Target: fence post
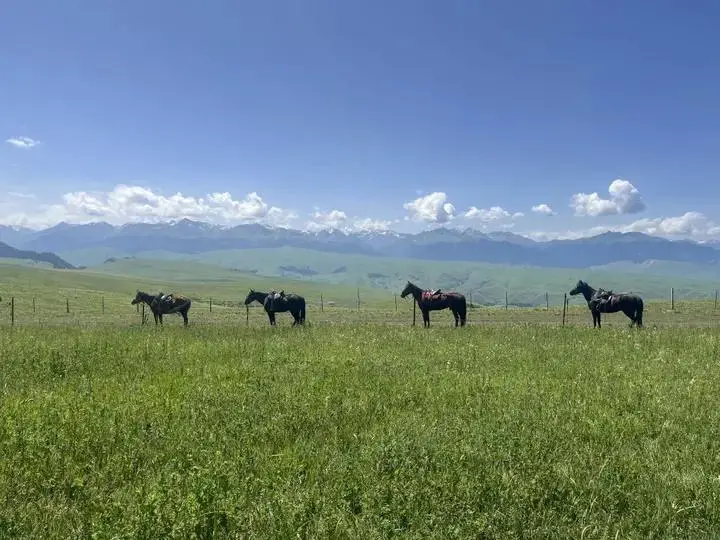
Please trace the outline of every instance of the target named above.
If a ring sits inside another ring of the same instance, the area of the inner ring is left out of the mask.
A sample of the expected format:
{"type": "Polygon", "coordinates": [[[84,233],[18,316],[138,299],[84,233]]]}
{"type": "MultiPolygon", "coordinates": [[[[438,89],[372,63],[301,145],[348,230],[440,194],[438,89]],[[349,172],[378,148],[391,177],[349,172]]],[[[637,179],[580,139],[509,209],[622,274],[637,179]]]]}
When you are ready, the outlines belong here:
{"type": "Polygon", "coordinates": [[[566,325],[565,324],[566,317],[567,297],[567,293],[564,293],[563,303],[562,322],[562,326],[566,325]]]}
{"type": "Polygon", "coordinates": [[[716,288],[715,293],[715,298],[714,309],[717,310],[718,302],[718,291],[716,288]]]}
{"type": "Polygon", "coordinates": [[[413,300],[413,320],[412,325],[415,326],[416,322],[416,312],[417,302],[413,300]]]}
{"type": "Polygon", "coordinates": [[[674,310],[674,287],[671,287],[671,310],[674,310]]]}
{"type": "Polygon", "coordinates": [[[472,299],[472,293],[470,292],[468,296],[469,296],[469,307],[471,308],[475,307],[474,306],[472,299]]]}
{"type": "Polygon", "coordinates": [[[549,296],[548,292],[545,293],[546,303],[546,311],[550,310],[549,309],[549,296]]]}
{"type": "Polygon", "coordinates": [[[508,307],[508,293],[506,289],[505,294],[505,308],[507,311],[508,307]]]}
{"type": "Polygon", "coordinates": [[[321,312],[324,312],[324,304],[323,295],[321,292],[320,296],[321,312]]]}
{"type": "Polygon", "coordinates": [[[397,294],[394,294],[395,309],[397,313],[398,309],[397,294]]]}
{"type": "Polygon", "coordinates": [[[70,313],[69,303],[69,299],[67,297],[66,299],[66,313],[70,313]]]}
{"type": "Polygon", "coordinates": [[[11,326],[14,326],[15,315],[14,310],[15,305],[14,298],[15,297],[11,297],[11,326]]]}
{"type": "Polygon", "coordinates": [[[36,311],[36,301],[34,297],[33,297],[32,301],[33,313],[37,312],[36,311]]]}
{"type": "Polygon", "coordinates": [[[210,298],[209,301],[209,311],[212,312],[212,298],[210,298]]]}
{"type": "Polygon", "coordinates": [[[246,305],[246,326],[249,326],[249,305],[246,305]]]}
{"type": "Polygon", "coordinates": [[[357,306],[358,312],[360,309],[360,292],[358,287],[357,292],[357,306]]]}
{"type": "Polygon", "coordinates": [[[102,296],[101,299],[101,309],[103,315],[105,312],[104,296],[102,296]]]}

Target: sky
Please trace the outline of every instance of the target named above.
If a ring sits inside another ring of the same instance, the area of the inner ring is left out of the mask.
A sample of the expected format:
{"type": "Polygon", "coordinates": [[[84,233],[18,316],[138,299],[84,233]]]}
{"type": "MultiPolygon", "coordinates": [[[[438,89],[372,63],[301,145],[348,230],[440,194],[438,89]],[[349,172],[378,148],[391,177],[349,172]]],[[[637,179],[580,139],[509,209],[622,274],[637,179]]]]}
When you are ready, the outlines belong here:
{"type": "Polygon", "coordinates": [[[687,4],[667,0],[631,2],[428,0],[364,1],[298,0],[174,2],[41,0],[5,4],[0,11],[0,224],[38,228],[59,223],[157,221],[188,218],[226,224],[253,222],[311,230],[333,227],[349,231],[391,229],[409,233],[440,226],[512,231],[539,239],[583,236],[611,230],[644,232],[673,238],[720,239],[720,64],[720,3],[702,0],[687,4]]]}

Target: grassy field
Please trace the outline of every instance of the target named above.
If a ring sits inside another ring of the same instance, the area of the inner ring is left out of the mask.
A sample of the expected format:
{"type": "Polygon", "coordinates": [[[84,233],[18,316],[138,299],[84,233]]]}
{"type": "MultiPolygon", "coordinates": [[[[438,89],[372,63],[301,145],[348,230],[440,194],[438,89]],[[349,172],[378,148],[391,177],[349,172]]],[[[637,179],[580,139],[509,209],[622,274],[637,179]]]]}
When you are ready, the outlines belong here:
{"type": "Polygon", "coordinates": [[[129,304],[140,278],[95,272],[59,271],[10,265],[0,268],[0,538],[375,538],[398,537],[499,538],[703,538],[720,536],[720,408],[715,406],[720,378],[720,312],[708,301],[647,302],[644,330],[629,330],[623,314],[605,315],[603,330],[593,330],[586,305],[573,298],[563,328],[561,308],[477,308],[470,311],[468,328],[452,329],[449,311],[432,313],[433,329],[412,328],[412,303],[382,291],[364,291],[359,311],[354,288],[312,290],[306,328],[289,328],[290,315],[279,315],[279,327],[270,329],[261,308],[245,311],[240,302],[249,286],[270,288],[263,278],[234,274],[193,282],[194,267],[177,267],[171,281],[140,280],[150,290],[180,290],[193,295],[189,329],[176,316],[167,317],[165,327],[142,326],[139,313],[129,304]],[[14,299],[15,327],[10,327],[10,298],[14,299]]]}
{"type": "Polygon", "coordinates": [[[0,331],[0,538],[239,538],[375,538],[386,537],[509,538],[707,538],[720,536],[720,407],[715,406],[720,378],[720,333],[716,329],[608,330],[535,325],[418,328],[341,324],[301,329],[214,325],[153,327],[21,327],[0,331]]]}

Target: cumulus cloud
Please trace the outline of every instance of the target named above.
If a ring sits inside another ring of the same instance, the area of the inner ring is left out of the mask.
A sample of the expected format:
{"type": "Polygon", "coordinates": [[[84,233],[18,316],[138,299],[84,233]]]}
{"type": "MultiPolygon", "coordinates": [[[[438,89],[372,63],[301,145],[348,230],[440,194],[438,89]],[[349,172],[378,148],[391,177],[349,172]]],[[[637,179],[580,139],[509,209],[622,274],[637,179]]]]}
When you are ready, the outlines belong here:
{"type": "Polygon", "coordinates": [[[553,211],[550,205],[543,203],[531,207],[532,212],[548,216],[556,215],[556,212],[553,211]]]}
{"type": "Polygon", "coordinates": [[[597,192],[589,193],[578,193],[573,195],[570,207],[574,209],[576,216],[590,216],[594,217],[618,214],[634,214],[643,211],[646,207],[638,190],[628,180],[616,179],[610,184],[608,191],[610,195],[610,199],[603,199],[597,192]]]}
{"type": "Polygon", "coordinates": [[[131,222],[158,222],[173,219],[188,218],[223,224],[258,222],[274,225],[286,225],[297,216],[293,212],[269,205],[255,192],[251,192],[244,199],[235,199],[227,192],[215,192],[199,198],[184,195],[179,192],[169,196],[159,194],[145,187],[119,184],[111,192],[91,192],[81,191],[68,193],[62,196],[62,202],[38,207],[31,213],[17,213],[7,216],[6,221],[14,220],[16,225],[37,226],[51,225],[63,221],[74,223],[93,221],[105,221],[115,224],[121,224],[131,222]]]}
{"type": "Polygon", "coordinates": [[[40,144],[40,141],[35,140],[31,138],[23,136],[18,137],[12,137],[6,140],[5,142],[17,148],[28,149],[32,148],[40,144]]]}
{"type": "Polygon", "coordinates": [[[512,213],[505,209],[499,206],[495,206],[485,209],[479,209],[472,205],[464,215],[465,218],[470,219],[475,219],[486,223],[508,219],[514,219],[525,216],[522,212],[518,212],[512,213]]]}
{"type": "Polygon", "coordinates": [[[678,216],[641,219],[628,224],[609,226],[597,226],[582,230],[570,230],[562,232],[541,232],[537,231],[526,233],[525,235],[536,240],[575,239],[598,235],[607,232],[619,232],[624,233],[635,232],[674,239],[686,239],[699,240],[716,239],[720,238],[720,226],[701,212],[690,211],[678,216]]]}
{"type": "Polygon", "coordinates": [[[357,232],[373,232],[388,231],[392,222],[383,220],[374,220],[370,218],[356,219],[349,219],[344,211],[336,210],[325,213],[317,211],[311,214],[312,220],[306,223],[305,230],[315,232],[332,229],[342,231],[346,233],[357,232]]]}
{"type": "Polygon", "coordinates": [[[430,223],[446,223],[453,219],[455,212],[455,208],[453,204],[447,201],[447,195],[443,192],[434,192],[406,203],[402,206],[409,212],[409,218],[418,221],[424,221],[430,223]]]}
{"type": "Polygon", "coordinates": [[[697,238],[717,236],[720,235],[720,226],[717,225],[705,215],[699,212],[689,211],[680,216],[663,218],[645,219],[639,220],[620,228],[625,232],[641,232],[647,234],[660,236],[681,237],[697,238]]]}

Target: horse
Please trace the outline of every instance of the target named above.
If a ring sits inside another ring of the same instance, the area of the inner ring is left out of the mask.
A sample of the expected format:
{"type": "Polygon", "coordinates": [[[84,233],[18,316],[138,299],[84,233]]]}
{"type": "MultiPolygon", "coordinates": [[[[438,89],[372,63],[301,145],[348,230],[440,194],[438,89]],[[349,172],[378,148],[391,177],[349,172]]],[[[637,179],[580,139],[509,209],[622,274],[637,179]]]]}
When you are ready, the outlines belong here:
{"type": "Polygon", "coordinates": [[[166,295],[162,293],[155,295],[138,290],[136,296],[131,302],[132,306],[143,302],[148,305],[153,314],[156,324],[163,324],[163,315],[168,314],[177,313],[182,316],[184,322],[184,326],[188,326],[188,318],[187,313],[191,306],[191,300],[183,295],[173,294],[166,295]]]}
{"type": "Polygon", "coordinates": [[[300,324],[304,324],[306,315],[306,301],[303,297],[294,293],[286,294],[283,291],[279,292],[273,291],[268,293],[257,291],[251,289],[245,300],[244,304],[247,305],[255,301],[263,305],[271,326],[276,325],[275,313],[289,311],[294,319],[292,326],[300,324]]]}
{"type": "Polygon", "coordinates": [[[401,293],[401,298],[405,298],[408,294],[412,294],[420,309],[423,317],[424,327],[430,327],[429,311],[436,310],[449,309],[452,311],[455,321],[455,327],[457,327],[459,322],[462,327],[466,325],[467,306],[465,295],[455,292],[443,292],[439,289],[435,290],[424,290],[409,281],[401,293]]]}
{"type": "Polygon", "coordinates": [[[593,318],[593,327],[601,328],[601,313],[613,313],[621,311],[631,320],[630,326],[642,327],[643,323],[642,319],[644,306],[644,302],[639,295],[632,293],[615,293],[612,291],[604,291],[601,289],[597,291],[584,281],[579,280],[576,285],[568,294],[573,295],[582,294],[587,302],[593,318]]]}

